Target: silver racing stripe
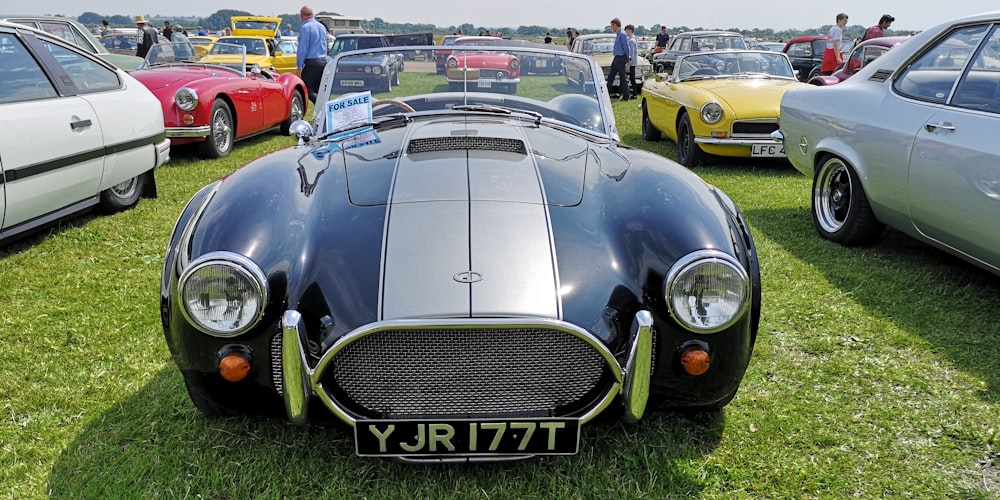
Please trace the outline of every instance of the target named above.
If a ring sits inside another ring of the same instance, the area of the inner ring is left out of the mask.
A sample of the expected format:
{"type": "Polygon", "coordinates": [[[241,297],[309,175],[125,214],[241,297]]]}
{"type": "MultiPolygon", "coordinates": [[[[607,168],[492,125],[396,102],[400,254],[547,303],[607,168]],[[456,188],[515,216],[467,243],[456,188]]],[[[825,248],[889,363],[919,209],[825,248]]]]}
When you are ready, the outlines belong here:
{"type": "MultiPolygon", "coordinates": [[[[424,317],[521,316],[561,318],[558,285],[548,209],[536,164],[532,155],[465,149],[403,155],[398,161],[390,198],[383,242],[383,263],[380,296],[382,320],[424,317]]],[[[513,138],[528,141],[520,129],[509,124],[437,122],[418,127],[409,138],[466,135],[513,138]]]]}

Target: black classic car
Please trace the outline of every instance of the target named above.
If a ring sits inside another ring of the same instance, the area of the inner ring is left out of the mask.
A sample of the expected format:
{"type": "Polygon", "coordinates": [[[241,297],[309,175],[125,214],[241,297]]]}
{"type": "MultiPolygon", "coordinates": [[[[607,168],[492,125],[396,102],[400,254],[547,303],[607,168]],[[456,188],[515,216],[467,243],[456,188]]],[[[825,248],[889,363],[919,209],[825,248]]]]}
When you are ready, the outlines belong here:
{"type": "MultiPolygon", "coordinates": [[[[449,92],[432,64],[407,67],[392,98],[337,94],[338,73],[369,54],[347,53],[329,63],[311,123],[295,122],[300,144],[257,159],[196,193],[181,213],[167,247],[161,285],[161,318],[166,340],[195,406],[207,415],[253,414],[280,417],[297,423],[334,422],[353,430],[357,454],[412,460],[493,460],[577,453],[581,426],[603,414],[638,422],[649,408],[718,409],[733,400],[751,357],[762,307],[758,256],[744,216],[730,198],[686,168],[657,155],[621,145],[605,86],[568,89],[560,75],[526,75],[512,95],[481,91],[475,84],[449,92]]],[[[583,55],[524,47],[515,55],[566,58],[588,65],[592,80],[600,79],[600,67],[583,55]]],[[[454,55],[492,50],[509,54],[511,47],[453,47],[454,55]]]]}
{"type": "MultiPolygon", "coordinates": [[[[374,92],[390,92],[393,87],[400,84],[399,75],[404,68],[404,55],[397,51],[382,51],[377,53],[373,52],[368,52],[367,57],[357,56],[351,59],[351,67],[342,67],[334,84],[342,90],[353,92],[367,90],[374,92]]],[[[335,39],[328,53],[332,57],[344,52],[354,51],[370,51],[373,49],[393,47],[389,39],[383,35],[369,34],[342,34],[335,39]]]]}

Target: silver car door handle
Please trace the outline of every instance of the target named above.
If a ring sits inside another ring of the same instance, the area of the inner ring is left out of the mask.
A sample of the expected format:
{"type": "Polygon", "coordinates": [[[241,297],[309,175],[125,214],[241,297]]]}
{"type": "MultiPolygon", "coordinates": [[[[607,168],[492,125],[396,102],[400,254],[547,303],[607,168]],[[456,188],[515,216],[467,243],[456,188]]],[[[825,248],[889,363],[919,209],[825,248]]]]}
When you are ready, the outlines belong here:
{"type": "Polygon", "coordinates": [[[70,123],[72,131],[78,130],[92,126],[92,122],[89,118],[84,120],[74,121],[70,123]]]}
{"type": "Polygon", "coordinates": [[[932,132],[936,129],[941,129],[945,130],[952,131],[956,130],[955,126],[954,126],[949,122],[936,123],[938,124],[929,123],[925,124],[925,128],[927,131],[932,132]]]}

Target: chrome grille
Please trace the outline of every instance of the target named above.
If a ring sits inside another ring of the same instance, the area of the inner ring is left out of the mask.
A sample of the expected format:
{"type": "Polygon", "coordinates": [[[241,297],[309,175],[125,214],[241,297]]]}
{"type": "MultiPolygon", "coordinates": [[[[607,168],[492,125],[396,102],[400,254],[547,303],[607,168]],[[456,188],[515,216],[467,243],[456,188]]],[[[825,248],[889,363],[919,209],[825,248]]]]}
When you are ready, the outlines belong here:
{"type": "Polygon", "coordinates": [[[456,136],[452,137],[442,137],[415,139],[410,142],[407,148],[407,154],[435,152],[465,149],[497,151],[526,154],[526,148],[523,141],[517,139],[469,136],[456,136]]]}
{"type": "Polygon", "coordinates": [[[607,388],[606,362],[600,353],[585,340],[563,331],[532,327],[493,329],[425,329],[381,331],[359,338],[337,353],[324,375],[324,385],[333,398],[353,410],[373,416],[389,417],[434,415],[447,416],[557,415],[561,411],[589,403],[597,392],[607,388]]]}
{"type": "Polygon", "coordinates": [[[272,383],[274,388],[279,395],[283,395],[282,364],[282,333],[279,333],[273,336],[270,342],[270,351],[271,371],[272,383]]]}
{"type": "Polygon", "coordinates": [[[779,129],[778,123],[774,121],[767,122],[763,121],[735,121],[732,126],[732,133],[733,137],[765,137],[770,138],[770,134],[779,129]]]}

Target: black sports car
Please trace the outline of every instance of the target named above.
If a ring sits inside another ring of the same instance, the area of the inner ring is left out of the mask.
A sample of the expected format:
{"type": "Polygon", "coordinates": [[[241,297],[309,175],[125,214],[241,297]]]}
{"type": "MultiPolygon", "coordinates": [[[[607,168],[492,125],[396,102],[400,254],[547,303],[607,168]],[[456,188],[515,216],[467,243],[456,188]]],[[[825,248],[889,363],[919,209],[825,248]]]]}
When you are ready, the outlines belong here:
{"type": "MultiPolygon", "coordinates": [[[[485,460],[578,452],[580,427],[604,412],[639,422],[647,408],[717,409],[733,399],[751,357],[761,309],[758,257],[745,218],[728,196],[679,164],[620,143],[605,86],[568,89],[560,75],[524,75],[514,95],[480,91],[473,77],[461,91],[448,91],[433,66],[408,65],[392,98],[376,100],[367,93],[335,95],[337,71],[370,53],[341,53],[327,69],[313,121],[293,124],[301,144],[257,159],[197,193],[182,212],[168,246],[162,279],[161,310],[165,337],[195,405],[207,415],[256,414],[286,418],[294,422],[333,421],[353,428],[358,454],[417,460],[485,460]]],[[[516,55],[575,59],[600,80],[600,68],[587,56],[524,47],[516,55]]],[[[510,54],[511,47],[454,47],[455,52],[494,50],[510,54]]]]}

